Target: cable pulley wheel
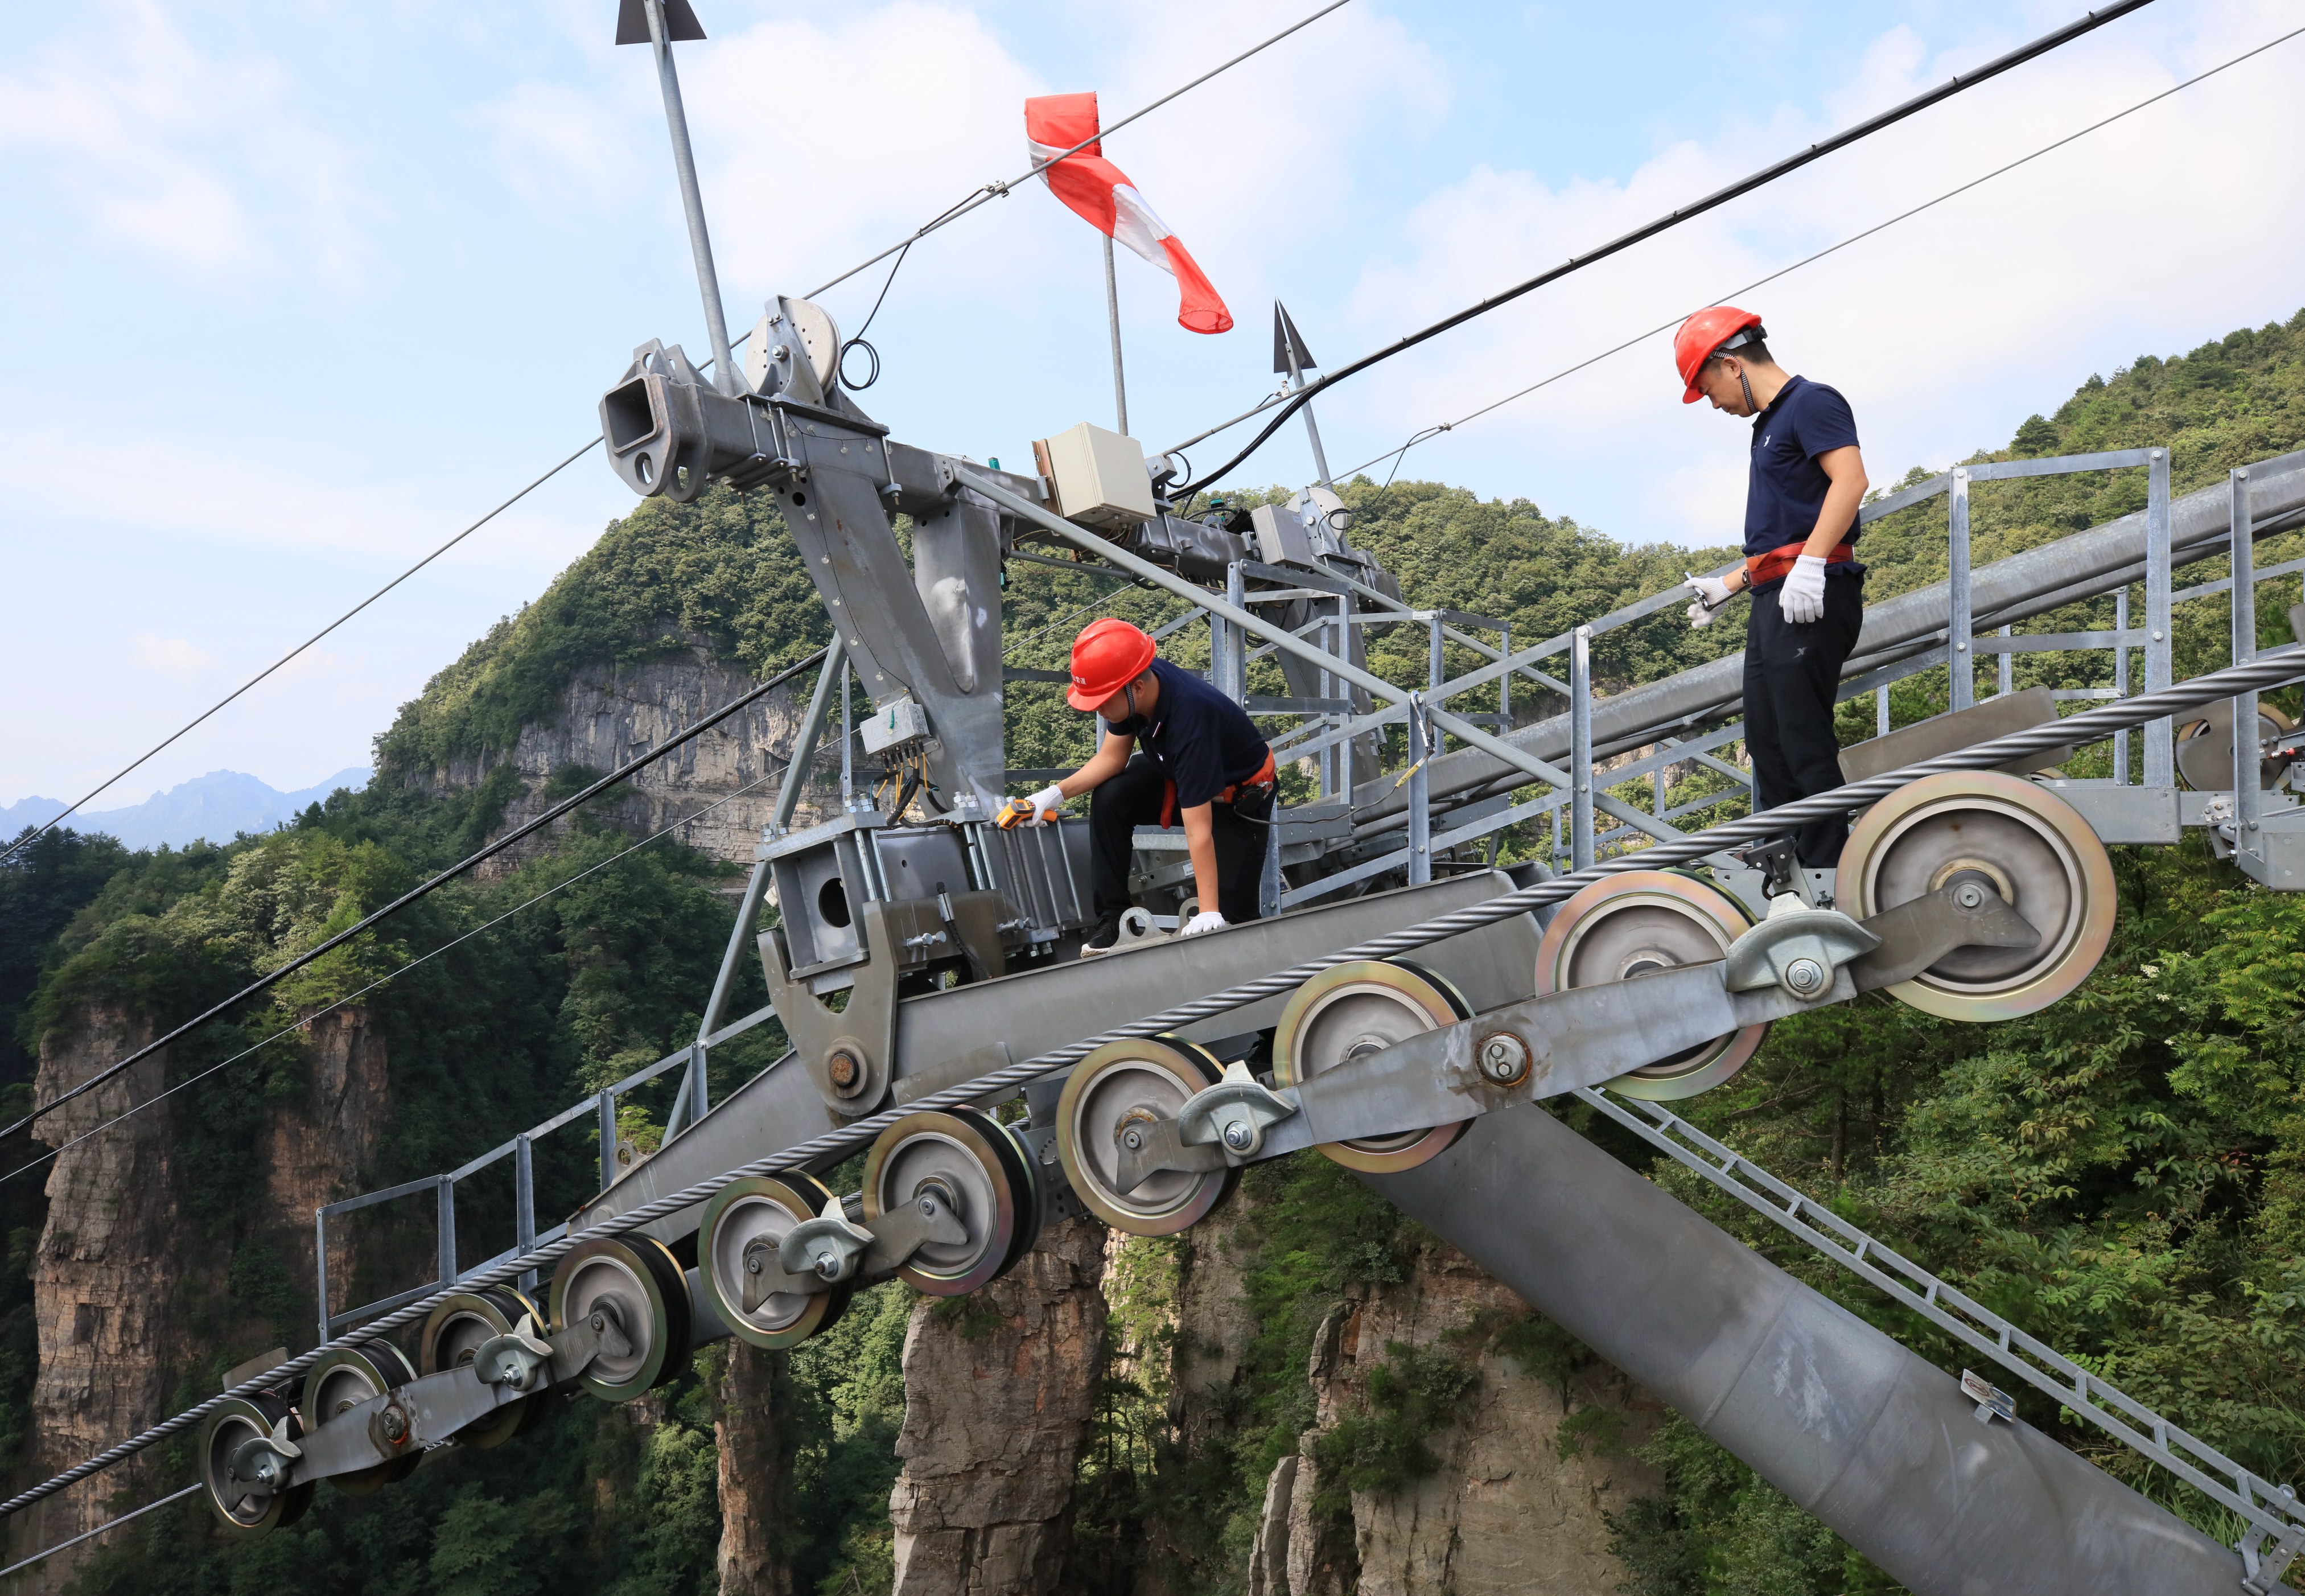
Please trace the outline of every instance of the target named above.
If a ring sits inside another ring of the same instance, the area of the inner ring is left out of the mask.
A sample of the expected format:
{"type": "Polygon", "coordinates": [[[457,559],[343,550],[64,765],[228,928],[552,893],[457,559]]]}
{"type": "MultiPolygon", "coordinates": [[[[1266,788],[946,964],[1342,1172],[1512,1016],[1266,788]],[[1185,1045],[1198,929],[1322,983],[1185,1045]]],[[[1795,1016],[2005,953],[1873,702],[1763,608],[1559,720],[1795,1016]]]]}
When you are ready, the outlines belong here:
{"type": "Polygon", "coordinates": [[[867,1154],[863,1177],[863,1216],[868,1223],[913,1202],[925,1186],[937,1186],[966,1233],[962,1242],[926,1242],[898,1268],[898,1276],[925,1295],[964,1296],[1003,1274],[1029,1250],[1037,1236],[1040,1210],[1038,1166],[1008,1129],[981,1111],[965,1108],[909,1113],[880,1132],[867,1154]]]}
{"type": "Polygon", "coordinates": [[[636,1234],[595,1238],[577,1244],[557,1266],[550,1286],[551,1324],[564,1328],[598,1314],[610,1316],[628,1346],[622,1353],[602,1348],[580,1373],[579,1382],[590,1395],[620,1404],[674,1380],[686,1369],[691,1343],[692,1311],[685,1273],[661,1242],[636,1234]]]}
{"type": "Polygon", "coordinates": [[[801,1171],[777,1177],[740,1179],[723,1187],[706,1205],[698,1233],[697,1251],[700,1278],[717,1313],[738,1338],[764,1349],[789,1348],[829,1327],[839,1319],[854,1291],[853,1282],[838,1283],[826,1292],[773,1293],[749,1314],[744,1310],[747,1249],[761,1239],[780,1242],[796,1225],[819,1216],[833,1195],[821,1181],[801,1171]]]}
{"type": "Polygon", "coordinates": [[[1237,1184],[1237,1169],[1195,1172],[1159,1171],[1127,1194],[1117,1188],[1124,1138],[1132,1125],[1175,1118],[1190,1096],[1221,1079],[1222,1069],[1206,1051],[1191,1043],[1163,1037],[1125,1040],[1106,1045],[1082,1060],[1068,1075],[1059,1103],[1056,1123],[1059,1160],[1076,1196],[1096,1216],[1126,1233],[1153,1237],[1178,1233],[1213,1210],[1237,1184]]]}
{"type": "MultiPolygon", "coordinates": [[[[302,1431],[308,1435],[343,1413],[417,1378],[415,1370],[398,1347],[387,1340],[372,1339],[325,1353],[304,1376],[298,1410],[302,1431]]],[[[411,1444],[406,1455],[367,1469],[329,1477],[340,1492],[355,1496],[370,1494],[413,1472],[422,1461],[422,1450],[411,1444]]]]}
{"type": "MultiPolygon", "coordinates": [[[[1416,964],[1397,960],[1349,961],[1331,968],[1304,984],[1291,995],[1277,1023],[1272,1046],[1274,1086],[1295,1087],[1328,1070],[1471,1017],[1472,1009],[1450,984],[1416,964]]],[[[1408,1130],[1392,1135],[1318,1144],[1318,1151],[1338,1163],[1361,1173],[1391,1174],[1416,1168],[1444,1151],[1466,1129],[1462,1121],[1433,1128],[1408,1130]]]]}
{"type": "MultiPolygon", "coordinates": [[[[1632,871],[1589,884],[1558,908],[1540,943],[1535,982],[1539,995],[1622,980],[1651,972],[1722,960],[1731,945],[1754,922],[1736,899],[1701,879],[1676,870],[1632,871]]],[[[1648,1101],[1674,1101],[1695,1096],[1731,1079],[1752,1059],[1768,1032],[1768,1026],[1757,1024],[1643,1067],[1605,1083],[1608,1091],[1648,1101]]]]}
{"type": "Polygon", "coordinates": [[[226,1399],[208,1419],[201,1431],[200,1455],[202,1484],[213,1513],[226,1532],[235,1538],[253,1540],[297,1522],[310,1507],[316,1488],[310,1481],[279,1491],[266,1490],[233,1476],[230,1464],[234,1454],[248,1441],[274,1436],[283,1418],[288,1419],[290,1439],[301,1437],[293,1406],[270,1392],[259,1392],[250,1397],[226,1399]]]}
{"type": "MultiPolygon", "coordinates": [[[[512,1287],[498,1285],[450,1294],[430,1312],[420,1335],[416,1366],[420,1375],[430,1375],[472,1362],[481,1345],[493,1337],[510,1333],[525,1315],[540,1328],[549,1321],[530,1299],[512,1287]]],[[[456,1433],[457,1443],[475,1450],[487,1450],[503,1445],[540,1421],[544,1409],[533,1397],[503,1406],[456,1433]]]]}
{"type": "MultiPolygon", "coordinates": [[[[2233,777],[2233,726],[2236,704],[2231,699],[2212,704],[2207,718],[2179,725],[2173,753],[2178,772],[2187,786],[2196,790],[2215,791],[2231,789],[2233,777]]],[[[2260,701],[2257,709],[2259,742],[2292,732],[2296,724],[2276,706],[2260,701]]],[[[2286,761],[2264,758],[2259,764],[2259,788],[2271,789],[2285,769],[2286,761]]]]}
{"type": "Polygon", "coordinates": [[[2106,849],[2083,818],[2062,799],[2029,781],[2000,772],[1949,772],[1918,780],[1875,805],[1858,821],[1843,849],[1835,883],[1836,906],[1858,918],[1871,917],[1963,879],[1978,881],[2003,897],[2040,935],[2032,949],[1969,947],[1956,949],[1913,980],[1886,989],[1914,1008],[1951,1020],[1984,1022],[2033,1014],[2070,994],[2093,970],[2108,945],[2118,906],[2106,849]]]}

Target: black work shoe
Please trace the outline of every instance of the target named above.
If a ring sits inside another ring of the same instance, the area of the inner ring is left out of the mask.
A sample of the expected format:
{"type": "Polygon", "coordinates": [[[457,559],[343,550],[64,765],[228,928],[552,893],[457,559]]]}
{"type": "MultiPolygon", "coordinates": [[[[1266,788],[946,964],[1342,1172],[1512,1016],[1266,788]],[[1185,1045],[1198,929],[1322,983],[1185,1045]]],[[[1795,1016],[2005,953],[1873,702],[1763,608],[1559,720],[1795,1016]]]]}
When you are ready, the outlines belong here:
{"type": "Polygon", "coordinates": [[[1106,914],[1099,919],[1082,948],[1083,957],[1090,957],[1109,953],[1115,951],[1119,935],[1119,914],[1106,914]]]}

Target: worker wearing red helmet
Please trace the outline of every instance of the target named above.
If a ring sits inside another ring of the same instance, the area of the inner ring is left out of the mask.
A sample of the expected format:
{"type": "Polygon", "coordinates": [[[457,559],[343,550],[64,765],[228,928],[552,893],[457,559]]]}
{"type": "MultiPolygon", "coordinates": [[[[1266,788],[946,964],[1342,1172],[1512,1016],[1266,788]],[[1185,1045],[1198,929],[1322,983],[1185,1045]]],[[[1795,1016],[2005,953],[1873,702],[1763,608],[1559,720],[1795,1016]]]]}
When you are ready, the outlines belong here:
{"type": "MultiPolygon", "coordinates": [[[[1753,596],[1744,659],[1744,708],[1757,808],[1775,807],[1842,785],[1833,721],[1841,671],[1862,627],[1862,566],[1855,560],[1856,517],[1867,485],[1851,409],[1838,390],[1785,371],[1770,355],[1759,315],[1722,305],[1689,316],[1674,338],[1686,404],[1703,398],[1728,415],[1753,418],[1743,566],[1722,577],[1691,577],[1690,623],[1701,627],[1739,592],[1753,596]]],[[[1803,866],[1820,868],[1837,863],[1847,832],[1846,819],[1837,816],[1797,827],[1795,849],[1803,866]]]]}
{"type": "Polygon", "coordinates": [[[1097,918],[1082,952],[1093,956],[1116,946],[1120,917],[1130,906],[1127,883],[1135,826],[1183,824],[1200,909],[1178,931],[1189,937],[1255,919],[1276,787],[1275,763],[1270,747],[1243,708],[1191,671],[1160,659],[1152,637],[1127,622],[1108,617],[1091,623],[1076,637],[1067,703],[1102,720],[1103,736],[1095,755],[1076,772],[1016,804],[1027,824],[1045,824],[1068,798],[1091,791],[1093,911],[1097,918]]]}

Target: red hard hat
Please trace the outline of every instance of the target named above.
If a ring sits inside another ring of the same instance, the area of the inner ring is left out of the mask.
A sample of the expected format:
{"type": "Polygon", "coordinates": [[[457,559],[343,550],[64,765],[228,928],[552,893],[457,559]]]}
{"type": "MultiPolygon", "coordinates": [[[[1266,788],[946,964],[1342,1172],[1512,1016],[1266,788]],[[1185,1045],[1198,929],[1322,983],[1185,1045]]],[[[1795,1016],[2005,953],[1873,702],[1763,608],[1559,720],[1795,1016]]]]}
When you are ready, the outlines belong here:
{"type": "Polygon", "coordinates": [[[1674,336],[1674,354],[1677,366],[1685,385],[1684,403],[1694,403],[1703,397],[1694,380],[1707,359],[1738,334],[1748,329],[1761,329],[1762,318],[1756,313],[1730,306],[1715,306],[1701,310],[1686,320],[1674,336]]]}
{"type": "Polygon", "coordinates": [[[1070,666],[1071,683],[1067,700],[1076,711],[1092,712],[1145,671],[1152,662],[1158,651],[1152,636],[1132,624],[1110,617],[1093,621],[1078,634],[1072,649],[1070,666]]]}

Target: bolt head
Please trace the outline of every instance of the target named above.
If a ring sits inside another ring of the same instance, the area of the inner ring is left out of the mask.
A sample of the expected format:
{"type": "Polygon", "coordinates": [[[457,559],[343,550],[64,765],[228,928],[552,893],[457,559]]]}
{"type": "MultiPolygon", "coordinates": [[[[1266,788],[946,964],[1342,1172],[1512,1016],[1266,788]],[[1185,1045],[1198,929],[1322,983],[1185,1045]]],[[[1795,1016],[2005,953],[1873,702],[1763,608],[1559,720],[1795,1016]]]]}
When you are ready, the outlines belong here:
{"type": "Polygon", "coordinates": [[[1132,1152],[1143,1150],[1144,1143],[1144,1133],[1138,1128],[1131,1126],[1121,1132],[1120,1140],[1123,1146],[1132,1152]]]}
{"type": "Polygon", "coordinates": [[[404,1438],[407,1432],[405,1418],[396,1407],[388,1407],[383,1411],[380,1424],[381,1430],[387,1440],[397,1442],[404,1438]]]}
{"type": "Polygon", "coordinates": [[[1792,960],[1786,969],[1786,983],[1794,992],[1805,994],[1815,991],[1823,986],[1824,977],[1822,967],[1814,960],[1804,958],[1792,960]]]}
{"type": "Polygon", "coordinates": [[[590,1318],[590,1327],[596,1332],[605,1331],[607,1325],[605,1313],[596,1310],[590,1318]]]}
{"type": "Polygon", "coordinates": [[[1254,1150],[1259,1139],[1255,1126],[1247,1121],[1238,1120],[1228,1122],[1222,1129],[1221,1137],[1227,1148],[1237,1153],[1246,1153],[1254,1150]]]}
{"type": "Polygon", "coordinates": [[[1500,1031],[1481,1040],[1476,1055],[1477,1069],[1485,1080],[1495,1085],[1509,1086],[1516,1084],[1527,1076],[1530,1062],[1527,1046],[1517,1034],[1500,1031]]]}
{"type": "Polygon", "coordinates": [[[835,1088],[845,1093],[855,1089],[863,1074],[861,1063],[853,1054],[844,1049],[833,1051],[828,1061],[828,1075],[835,1088]]]}
{"type": "Polygon", "coordinates": [[[1973,909],[1979,907],[1984,902],[1984,892],[1982,888],[1973,883],[1966,883],[1956,889],[1955,900],[1963,908],[1973,909]]]}

